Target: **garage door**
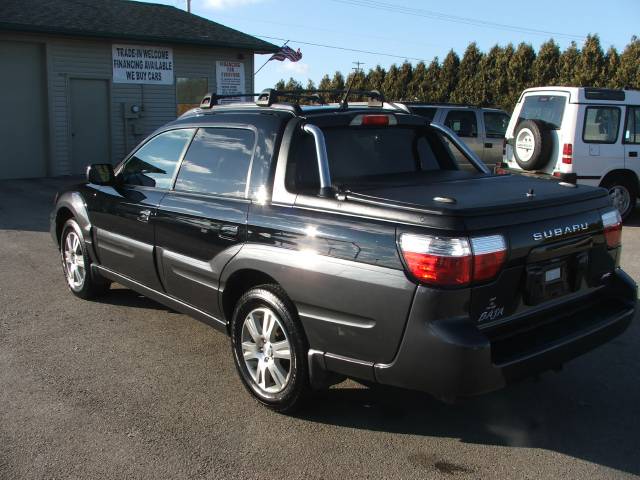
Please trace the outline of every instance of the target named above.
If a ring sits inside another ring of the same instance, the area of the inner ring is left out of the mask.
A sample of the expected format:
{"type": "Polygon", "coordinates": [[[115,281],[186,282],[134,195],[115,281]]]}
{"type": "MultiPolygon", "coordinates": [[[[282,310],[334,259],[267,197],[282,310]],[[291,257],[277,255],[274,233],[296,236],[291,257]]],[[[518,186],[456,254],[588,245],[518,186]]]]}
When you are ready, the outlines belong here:
{"type": "Polygon", "coordinates": [[[0,178],[25,178],[46,176],[46,167],[47,149],[45,130],[47,123],[47,109],[45,91],[45,74],[43,48],[40,44],[0,41],[0,143],[1,147],[0,158],[0,178]]]}

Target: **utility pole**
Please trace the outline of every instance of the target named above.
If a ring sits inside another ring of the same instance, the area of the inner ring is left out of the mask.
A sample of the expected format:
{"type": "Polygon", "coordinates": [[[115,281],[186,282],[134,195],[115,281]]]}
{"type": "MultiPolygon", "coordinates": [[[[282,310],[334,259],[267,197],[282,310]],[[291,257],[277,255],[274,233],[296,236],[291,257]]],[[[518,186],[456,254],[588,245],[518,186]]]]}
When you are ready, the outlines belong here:
{"type": "Polygon", "coordinates": [[[358,61],[354,61],[356,62],[351,62],[356,66],[352,68],[356,74],[361,72],[364,70],[360,67],[366,64],[365,63],[358,61]]]}
{"type": "Polygon", "coordinates": [[[186,0],[187,12],[190,13],[191,13],[191,0],[186,0]]]}

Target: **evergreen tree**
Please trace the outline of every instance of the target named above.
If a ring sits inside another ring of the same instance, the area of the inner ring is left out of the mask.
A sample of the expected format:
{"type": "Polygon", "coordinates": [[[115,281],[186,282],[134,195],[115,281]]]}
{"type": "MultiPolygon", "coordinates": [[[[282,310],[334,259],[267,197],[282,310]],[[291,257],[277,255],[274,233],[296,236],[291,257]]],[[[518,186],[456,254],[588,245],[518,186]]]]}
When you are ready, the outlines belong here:
{"type": "Polygon", "coordinates": [[[424,96],[421,100],[433,102],[444,102],[448,97],[448,93],[444,88],[443,82],[441,81],[442,71],[438,57],[435,57],[429,65],[425,73],[425,78],[423,84],[423,88],[424,96]]]}
{"type": "Polygon", "coordinates": [[[640,39],[634,35],[620,56],[620,64],[618,69],[618,73],[616,77],[618,86],[631,89],[640,89],[640,39]]]}
{"type": "Polygon", "coordinates": [[[515,52],[513,45],[510,43],[505,48],[501,49],[500,54],[496,61],[496,76],[493,81],[494,85],[492,90],[495,98],[494,104],[498,106],[510,112],[513,107],[511,103],[510,95],[509,66],[515,52]]]}
{"type": "Polygon", "coordinates": [[[553,39],[551,39],[541,45],[532,67],[532,86],[549,86],[557,84],[559,75],[558,71],[560,55],[560,49],[553,39]]]}
{"type": "Polygon", "coordinates": [[[518,46],[511,59],[507,73],[509,81],[509,92],[505,103],[512,109],[522,91],[532,85],[532,67],[535,60],[535,52],[530,44],[522,42],[518,46]]]}
{"type": "Polygon", "coordinates": [[[449,101],[455,89],[458,82],[458,73],[460,62],[458,55],[451,49],[443,61],[440,78],[441,80],[441,86],[443,93],[443,101],[449,101]]]}
{"type": "Polygon", "coordinates": [[[370,69],[366,77],[366,82],[368,89],[373,90],[377,90],[385,94],[384,89],[384,79],[387,72],[378,64],[374,69],[370,69]]]}
{"type": "Polygon", "coordinates": [[[411,95],[409,88],[412,80],[413,74],[413,68],[410,62],[405,60],[399,69],[397,83],[397,94],[395,98],[405,100],[412,100],[411,95]]]}
{"type": "Polygon", "coordinates": [[[428,93],[426,90],[428,87],[426,83],[426,65],[421,61],[416,66],[413,71],[412,79],[407,88],[407,98],[412,100],[425,101],[428,97],[428,93]]]}
{"type": "Polygon", "coordinates": [[[390,101],[397,101],[401,99],[402,92],[402,88],[399,84],[399,78],[400,72],[398,68],[395,64],[392,64],[385,76],[383,83],[383,93],[386,99],[390,101]]]}
{"type": "Polygon", "coordinates": [[[303,90],[303,85],[292,77],[290,77],[290,78],[287,82],[284,87],[284,90],[291,91],[296,91],[303,90]]]}
{"type": "Polygon", "coordinates": [[[456,103],[463,103],[478,104],[482,102],[482,87],[480,83],[481,77],[479,74],[479,69],[482,58],[482,54],[479,50],[476,43],[472,42],[468,46],[460,63],[459,70],[458,82],[452,96],[452,101],[456,103]]]}
{"type": "Polygon", "coordinates": [[[559,69],[558,84],[564,86],[572,86],[576,84],[576,70],[578,66],[580,55],[579,51],[575,42],[571,42],[570,46],[561,53],[559,60],[559,69]]]}
{"type": "Polygon", "coordinates": [[[605,86],[609,88],[620,88],[621,86],[617,84],[618,76],[618,71],[620,64],[620,57],[615,47],[611,46],[605,54],[604,77],[606,81],[605,86]]]}
{"type": "Polygon", "coordinates": [[[601,47],[598,35],[588,35],[581,51],[575,74],[575,84],[578,86],[592,86],[596,87],[603,86],[607,83],[604,77],[604,69],[605,63],[604,58],[604,54],[601,47]]]}
{"type": "MultiPolygon", "coordinates": [[[[360,91],[367,90],[367,80],[365,75],[362,71],[358,70],[359,71],[354,71],[347,77],[346,86],[350,86],[352,91],[360,91]]],[[[356,96],[350,95],[349,101],[357,101],[366,100],[366,98],[362,96],[356,96]]]]}
{"type": "Polygon", "coordinates": [[[344,90],[345,86],[345,82],[344,77],[342,73],[338,71],[336,71],[333,78],[332,79],[331,84],[333,89],[338,90],[344,90]]]}
{"type": "MultiPolygon", "coordinates": [[[[318,90],[327,90],[331,89],[331,79],[329,75],[325,74],[320,81],[318,85],[318,90]]],[[[320,97],[324,100],[322,101],[327,102],[329,98],[326,94],[320,94],[320,97]]]]}
{"type": "Polygon", "coordinates": [[[284,79],[280,79],[275,85],[274,88],[277,90],[284,90],[285,88],[285,83],[284,79]]]}
{"type": "Polygon", "coordinates": [[[487,54],[482,57],[479,68],[478,80],[481,90],[480,94],[481,98],[479,103],[483,105],[497,105],[498,95],[496,80],[499,76],[498,67],[498,63],[501,58],[503,49],[496,44],[487,54]]]}
{"type": "Polygon", "coordinates": [[[313,91],[317,90],[315,84],[312,79],[308,79],[307,86],[306,85],[306,90],[313,91]]]}

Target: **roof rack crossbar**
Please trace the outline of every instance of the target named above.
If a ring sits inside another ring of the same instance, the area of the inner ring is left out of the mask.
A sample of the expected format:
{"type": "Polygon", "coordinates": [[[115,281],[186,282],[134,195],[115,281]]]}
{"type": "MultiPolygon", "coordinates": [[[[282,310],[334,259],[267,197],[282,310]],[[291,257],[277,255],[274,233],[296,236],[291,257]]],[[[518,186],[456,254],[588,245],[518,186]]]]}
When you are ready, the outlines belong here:
{"type": "Polygon", "coordinates": [[[207,109],[219,104],[217,100],[228,98],[256,97],[259,97],[264,92],[258,93],[247,93],[225,94],[220,95],[210,92],[205,94],[200,104],[200,108],[207,109]]]}

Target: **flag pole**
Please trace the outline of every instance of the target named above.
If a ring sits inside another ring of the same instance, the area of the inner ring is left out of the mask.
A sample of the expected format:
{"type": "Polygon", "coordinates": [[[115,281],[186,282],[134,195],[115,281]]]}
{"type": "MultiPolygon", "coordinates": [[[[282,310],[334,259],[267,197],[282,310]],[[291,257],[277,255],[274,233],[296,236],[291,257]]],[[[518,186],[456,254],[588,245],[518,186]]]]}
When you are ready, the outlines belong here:
{"type": "MultiPolygon", "coordinates": [[[[265,61],[261,67],[254,72],[253,76],[255,77],[260,70],[271,60],[271,56],[267,61],[265,61]]],[[[288,40],[279,48],[281,49],[289,43],[289,40],[288,40]]]]}

